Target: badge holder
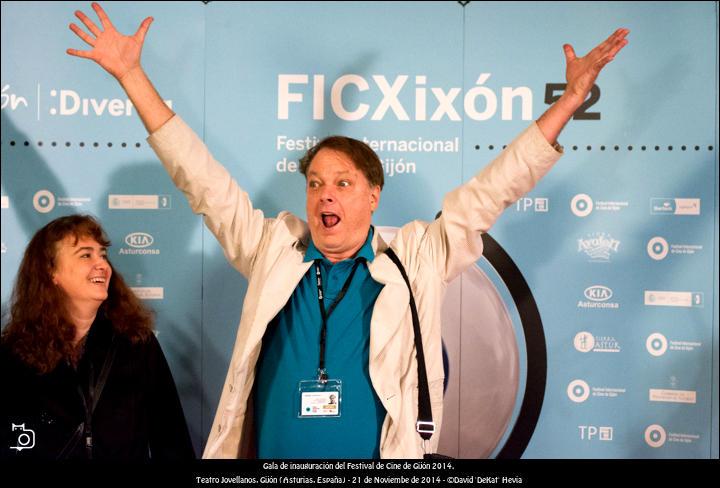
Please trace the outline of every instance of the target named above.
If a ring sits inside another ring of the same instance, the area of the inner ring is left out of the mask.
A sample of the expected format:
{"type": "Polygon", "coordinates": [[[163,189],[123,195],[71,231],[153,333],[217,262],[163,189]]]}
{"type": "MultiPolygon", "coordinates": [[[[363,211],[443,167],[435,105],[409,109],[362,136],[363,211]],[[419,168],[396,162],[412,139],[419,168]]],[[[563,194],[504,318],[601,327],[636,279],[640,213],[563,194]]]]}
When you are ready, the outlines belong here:
{"type": "Polygon", "coordinates": [[[321,418],[332,417],[339,418],[342,396],[342,380],[328,379],[326,374],[321,373],[318,379],[312,380],[303,380],[298,383],[298,418],[321,418]]]}

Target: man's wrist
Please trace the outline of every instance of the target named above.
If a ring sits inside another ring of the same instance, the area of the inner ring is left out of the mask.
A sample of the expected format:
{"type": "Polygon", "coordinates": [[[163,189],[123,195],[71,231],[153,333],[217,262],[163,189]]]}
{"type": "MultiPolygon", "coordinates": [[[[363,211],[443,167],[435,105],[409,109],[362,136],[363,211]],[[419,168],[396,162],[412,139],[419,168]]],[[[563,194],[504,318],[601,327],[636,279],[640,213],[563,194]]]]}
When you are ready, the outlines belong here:
{"type": "Polygon", "coordinates": [[[572,95],[566,92],[557,100],[556,104],[558,108],[562,113],[568,116],[568,119],[572,117],[574,113],[578,110],[585,100],[575,95],[572,95]]]}
{"type": "Polygon", "coordinates": [[[125,72],[122,76],[118,78],[118,82],[122,85],[121,86],[127,90],[131,85],[136,84],[143,81],[147,77],[139,64],[125,72]]]}

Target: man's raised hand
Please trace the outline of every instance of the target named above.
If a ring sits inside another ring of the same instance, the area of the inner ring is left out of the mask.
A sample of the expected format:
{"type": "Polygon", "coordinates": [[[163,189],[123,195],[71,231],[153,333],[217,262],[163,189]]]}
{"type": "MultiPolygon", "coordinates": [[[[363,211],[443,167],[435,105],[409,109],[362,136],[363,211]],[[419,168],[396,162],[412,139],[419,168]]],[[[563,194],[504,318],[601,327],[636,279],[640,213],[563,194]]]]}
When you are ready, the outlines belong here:
{"type": "Polygon", "coordinates": [[[92,7],[95,11],[100,21],[102,29],[97,27],[93,21],[80,11],[75,12],[76,17],[89,29],[90,35],[72,22],[69,27],[72,31],[93,49],[85,50],[67,49],[67,54],[84,58],[90,59],[96,62],[119,81],[128,73],[134,69],[140,67],[140,60],[143,43],[147,32],[153,20],[150,16],[143,21],[134,35],[126,36],[118,32],[113,25],[104,10],[96,3],[92,3],[92,7]]]}
{"type": "Polygon", "coordinates": [[[606,64],[613,60],[615,56],[628,42],[626,37],[630,30],[621,28],[615,31],[610,37],[590,51],[586,56],[578,58],[572,46],[568,44],[563,45],[566,58],[566,75],[567,85],[565,93],[573,98],[579,106],[583,103],[594,84],[600,72],[606,64]]]}

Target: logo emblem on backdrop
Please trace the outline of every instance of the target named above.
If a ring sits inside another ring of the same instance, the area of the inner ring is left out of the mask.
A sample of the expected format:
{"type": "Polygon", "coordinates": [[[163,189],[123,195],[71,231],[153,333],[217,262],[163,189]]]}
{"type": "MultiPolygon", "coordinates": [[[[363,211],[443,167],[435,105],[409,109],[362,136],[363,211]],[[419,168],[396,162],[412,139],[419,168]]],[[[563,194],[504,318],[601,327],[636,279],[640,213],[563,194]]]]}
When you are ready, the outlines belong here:
{"type": "Polygon", "coordinates": [[[54,194],[47,190],[41,190],[36,192],[33,198],[33,205],[36,211],[43,213],[48,213],[54,209],[55,205],[55,198],[54,194]]]}
{"type": "Polygon", "coordinates": [[[704,292],[680,291],[670,291],[644,290],[644,305],[649,306],[688,307],[693,307],[704,308],[704,292]]]}
{"type": "Polygon", "coordinates": [[[657,424],[654,424],[647,427],[644,435],[646,443],[651,447],[656,448],[663,446],[666,440],[667,436],[666,432],[663,427],[657,424]]]}
{"type": "Polygon", "coordinates": [[[124,241],[128,247],[123,247],[118,250],[118,254],[123,255],[147,256],[154,255],[158,255],[161,253],[160,249],[151,247],[154,243],[154,239],[151,234],[143,232],[136,232],[126,235],[124,241]]]}
{"type": "Polygon", "coordinates": [[[571,400],[576,403],[580,403],[584,402],[589,398],[590,392],[590,388],[587,382],[579,379],[576,379],[569,384],[567,388],[567,394],[570,399],[571,400]]]}
{"type": "Polygon", "coordinates": [[[593,210],[594,204],[592,199],[589,195],[585,194],[577,194],[571,201],[571,210],[573,214],[579,217],[585,217],[589,215],[593,210]]]}
{"type": "Polygon", "coordinates": [[[621,305],[617,302],[609,300],[613,297],[613,292],[611,288],[601,285],[593,285],[586,288],[583,293],[587,301],[579,300],[577,304],[577,308],[594,309],[619,309],[621,305]]]}
{"type": "Polygon", "coordinates": [[[126,235],[125,242],[128,246],[135,248],[144,248],[148,247],[152,245],[154,241],[153,237],[149,234],[140,232],[137,232],[126,235]]]}
{"type": "Polygon", "coordinates": [[[595,345],[595,340],[592,334],[584,331],[577,334],[574,339],[574,346],[578,351],[583,352],[587,352],[592,351],[595,345]]]}
{"type": "Polygon", "coordinates": [[[44,189],[36,192],[33,197],[33,205],[36,211],[42,213],[49,213],[54,209],[56,205],[62,207],[82,207],[91,202],[91,197],[56,197],[51,191],[44,189]]]}
{"type": "Polygon", "coordinates": [[[614,295],[611,289],[605,286],[599,285],[595,285],[590,287],[589,287],[584,290],[584,296],[589,300],[596,302],[603,302],[608,300],[614,295]]]}
{"type": "Polygon", "coordinates": [[[589,257],[591,262],[610,262],[611,253],[613,254],[618,252],[620,241],[614,238],[609,234],[602,232],[590,234],[584,239],[581,238],[577,240],[578,244],[578,248],[577,252],[583,252],[589,257]]]}
{"type": "Polygon", "coordinates": [[[701,209],[701,199],[697,198],[651,198],[650,203],[650,213],[654,215],[700,215],[701,209]]]}
{"type": "Polygon", "coordinates": [[[656,357],[662,356],[667,351],[668,347],[668,342],[666,338],[663,334],[659,333],[653,333],[647,338],[646,345],[648,352],[652,355],[656,357]]]}
{"type": "Polygon", "coordinates": [[[118,209],[123,210],[164,210],[172,208],[172,201],[170,195],[137,195],[115,194],[108,194],[108,208],[114,210],[118,209]]]}
{"type": "Polygon", "coordinates": [[[684,244],[670,243],[664,238],[659,236],[655,236],[648,241],[647,248],[648,255],[654,260],[659,261],[665,259],[668,255],[681,256],[685,257],[689,256],[693,256],[703,251],[703,244],[684,244]]]}
{"type": "Polygon", "coordinates": [[[574,338],[573,343],[576,350],[585,353],[589,352],[604,353],[618,353],[622,351],[619,343],[615,337],[606,335],[597,337],[586,331],[579,332],[574,338]]]}
{"type": "Polygon", "coordinates": [[[647,252],[650,257],[655,260],[660,260],[664,259],[667,255],[669,251],[669,246],[667,241],[663,237],[656,236],[649,241],[647,245],[647,252]]]}

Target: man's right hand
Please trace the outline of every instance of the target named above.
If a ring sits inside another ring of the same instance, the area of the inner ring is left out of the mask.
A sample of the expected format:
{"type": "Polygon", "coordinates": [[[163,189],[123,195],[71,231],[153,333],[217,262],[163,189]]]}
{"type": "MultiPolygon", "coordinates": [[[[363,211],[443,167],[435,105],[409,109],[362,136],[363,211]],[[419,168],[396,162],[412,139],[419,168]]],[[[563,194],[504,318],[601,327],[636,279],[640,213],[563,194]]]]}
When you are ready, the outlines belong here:
{"type": "Polygon", "coordinates": [[[130,72],[140,67],[140,58],[145,36],[153,20],[150,16],[143,21],[135,34],[131,36],[126,36],[118,32],[113,25],[104,10],[96,3],[92,3],[92,7],[95,11],[101,23],[102,29],[98,28],[93,21],[80,11],[74,12],[78,19],[83,23],[90,33],[90,35],[72,22],[69,27],[75,34],[93,48],[88,51],[84,51],[73,49],[67,49],[67,54],[84,58],[90,59],[96,62],[119,81],[130,72]]]}
{"type": "Polygon", "coordinates": [[[70,24],[70,29],[93,48],[88,51],[71,49],[66,50],[69,55],[90,59],[97,63],[118,80],[132,102],[148,132],[153,133],[168,121],[174,114],[163,101],[142,69],[140,62],[141,53],[146,34],[153,20],[151,16],[144,20],[134,35],[126,37],[117,31],[104,11],[96,2],[91,5],[99,17],[103,31],[99,28],[86,15],[79,11],[74,12],[91,34],[87,33],[75,24],[70,24]]]}

